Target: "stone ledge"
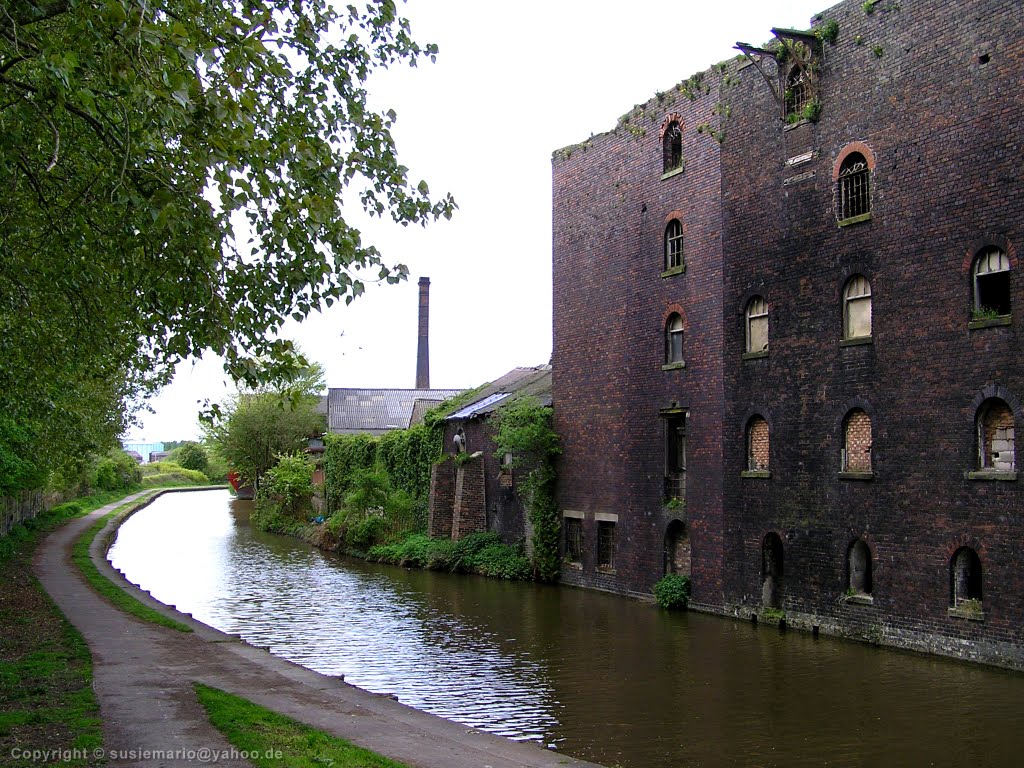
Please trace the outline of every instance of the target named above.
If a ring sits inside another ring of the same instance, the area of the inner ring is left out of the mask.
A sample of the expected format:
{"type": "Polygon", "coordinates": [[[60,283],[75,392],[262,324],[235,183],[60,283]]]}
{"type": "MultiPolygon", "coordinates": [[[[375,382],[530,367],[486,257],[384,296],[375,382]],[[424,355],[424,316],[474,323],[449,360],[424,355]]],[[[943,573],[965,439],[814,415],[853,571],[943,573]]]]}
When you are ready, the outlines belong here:
{"type": "Polygon", "coordinates": [[[1012,315],[1002,315],[997,317],[985,319],[972,319],[968,324],[968,330],[977,330],[992,327],[1010,326],[1012,323],[1012,315]]]}
{"type": "Polygon", "coordinates": [[[874,481],[875,475],[873,471],[840,471],[838,474],[839,479],[843,480],[866,481],[874,481]]]}
{"type": "Polygon", "coordinates": [[[973,481],[1017,481],[1017,472],[1013,471],[986,469],[967,472],[966,478],[973,481]]]}
{"type": "Polygon", "coordinates": [[[767,358],[769,354],[768,350],[764,350],[762,351],[748,352],[744,352],[741,357],[741,359],[746,360],[759,359],[763,358],[767,358]]]}
{"type": "Polygon", "coordinates": [[[985,618],[984,611],[977,609],[958,606],[948,608],[947,615],[953,618],[959,618],[971,621],[984,622],[985,618]]]}
{"type": "Polygon", "coordinates": [[[843,219],[838,221],[838,226],[841,228],[872,220],[872,214],[869,212],[861,215],[843,219]]]}
{"type": "Polygon", "coordinates": [[[743,470],[740,474],[741,478],[767,479],[771,477],[771,472],[767,470],[743,470]]]}
{"type": "Polygon", "coordinates": [[[685,368],[685,361],[680,361],[678,362],[665,364],[661,366],[661,371],[666,371],[677,370],[685,368]]]}
{"type": "Polygon", "coordinates": [[[660,176],[661,180],[665,180],[683,173],[685,168],[684,164],[679,166],[679,167],[665,172],[660,176]]]}
{"type": "Polygon", "coordinates": [[[838,342],[840,347],[847,347],[867,345],[873,345],[873,336],[864,336],[862,337],[857,337],[842,339],[838,342]]]}
{"type": "Polygon", "coordinates": [[[668,269],[660,273],[660,277],[665,278],[675,276],[681,274],[685,274],[686,270],[685,264],[668,269]]]}

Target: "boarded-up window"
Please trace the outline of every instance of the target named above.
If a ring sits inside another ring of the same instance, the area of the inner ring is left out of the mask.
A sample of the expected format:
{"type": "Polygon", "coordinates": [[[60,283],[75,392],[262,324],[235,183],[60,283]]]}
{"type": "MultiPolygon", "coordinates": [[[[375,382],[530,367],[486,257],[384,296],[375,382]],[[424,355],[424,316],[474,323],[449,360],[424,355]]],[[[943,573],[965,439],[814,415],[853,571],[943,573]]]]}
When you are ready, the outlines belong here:
{"type": "Polygon", "coordinates": [[[677,219],[673,219],[669,223],[666,229],[665,236],[665,269],[668,270],[683,266],[683,230],[681,222],[677,219]]]}
{"type": "Polygon", "coordinates": [[[686,450],[686,424],[685,413],[673,413],[665,418],[666,455],[664,500],[669,501],[674,499],[683,500],[685,496],[686,450]]]}
{"type": "Polygon", "coordinates": [[[845,422],[844,435],[843,470],[853,472],[872,472],[872,427],[870,417],[862,410],[852,410],[845,422]]]}
{"type": "Polygon", "coordinates": [[[670,364],[673,363],[683,362],[683,344],[684,330],[681,315],[673,313],[669,318],[666,327],[666,363],[670,364]]]}
{"type": "Polygon", "coordinates": [[[769,467],[769,431],[768,424],[765,419],[759,416],[755,416],[749,421],[747,439],[748,454],[747,469],[757,471],[767,471],[769,467]]]}
{"type": "Polygon", "coordinates": [[[844,327],[843,331],[845,339],[868,337],[872,335],[872,307],[871,286],[867,279],[860,275],[854,275],[847,283],[844,293],[844,327]]]}
{"type": "Polygon", "coordinates": [[[1001,399],[993,398],[984,402],[979,410],[978,418],[979,468],[1010,472],[1015,470],[1015,430],[1013,414],[1008,405],[1001,399]]]}
{"type": "Polygon", "coordinates": [[[747,306],[746,315],[746,352],[757,352],[768,351],[768,305],[764,298],[758,296],[751,299],[747,306]]]}
{"type": "Polygon", "coordinates": [[[1006,254],[1000,248],[990,247],[981,252],[974,262],[973,272],[974,282],[974,311],[975,317],[1011,315],[1010,261],[1006,254]]]}

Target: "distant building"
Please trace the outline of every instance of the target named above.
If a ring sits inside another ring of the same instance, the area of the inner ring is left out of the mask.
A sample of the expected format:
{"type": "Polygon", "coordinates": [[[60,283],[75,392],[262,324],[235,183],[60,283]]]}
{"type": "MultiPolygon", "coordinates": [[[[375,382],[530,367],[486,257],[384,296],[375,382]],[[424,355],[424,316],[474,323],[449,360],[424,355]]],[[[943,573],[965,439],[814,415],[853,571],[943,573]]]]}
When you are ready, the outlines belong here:
{"type": "MultiPolygon", "coordinates": [[[[138,457],[137,460],[141,463],[145,462],[145,457],[149,457],[153,452],[164,452],[164,442],[153,442],[149,443],[141,442],[128,442],[122,441],[122,449],[127,453],[134,454],[138,457]]],[[[154,461],[151,457],[149,460],[154,461]]]]}

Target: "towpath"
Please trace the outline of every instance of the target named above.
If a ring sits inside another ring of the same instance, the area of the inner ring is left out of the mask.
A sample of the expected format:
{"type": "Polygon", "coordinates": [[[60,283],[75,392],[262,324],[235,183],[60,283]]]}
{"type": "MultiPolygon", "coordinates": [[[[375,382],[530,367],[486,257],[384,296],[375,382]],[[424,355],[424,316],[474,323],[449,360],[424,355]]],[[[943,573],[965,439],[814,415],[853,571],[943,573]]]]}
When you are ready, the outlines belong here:
{"type": "MultiPolygon", "coordinates": [[[[38,549],[33,567],[44,586],[66,616],[86,638],[94,661],[94,685],[103,718],[104,742],[112,766],[183,766],[212,762],[213,755],[230,755],[232,747],[209,722],[193,691],[194,680],[243,697],[275,711],[416,768],[601,768],[528,743],[517,743],[436,717],[291,663],[175,612],[124,580],[107,562],[103,545],[105,532],[95,538],[91,555],[101,573],[142,602],[192,627],[193,633],[183,633],[141,621],[118,610],[90,589],[70,560],[73,543],[95,520],[138,494],[73,521],[51,534],[38,549]],[[144,751],[162,753],[162,758],[145,757],[144,751]]],[[[218,756],[217,766],[246,766],[246,761],[218,756]]]]}

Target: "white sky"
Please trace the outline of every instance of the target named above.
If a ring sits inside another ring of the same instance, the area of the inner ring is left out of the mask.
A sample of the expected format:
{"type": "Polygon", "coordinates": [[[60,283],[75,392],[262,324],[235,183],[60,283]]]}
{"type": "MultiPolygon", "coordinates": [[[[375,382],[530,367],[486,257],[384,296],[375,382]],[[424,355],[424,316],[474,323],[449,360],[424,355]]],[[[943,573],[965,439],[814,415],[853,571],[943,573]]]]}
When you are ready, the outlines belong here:
{"type": "MultiPolygon", "coordinates": [[[[585,0],[522,0],[512,3],[459,0],[411,0],[399,8],[411,20],[414,39],[439,44],[438,62],[394,69],[375,76],[370,85],[373,105],[399,113],[394,133],[401,162],[410,168],[410,180],[426,179],[435,195],[450,191],[460,206],[452,220],[406,229],[387,221],[371,221],[364,229],[364,241],[378,245],[388,263],[403,262],[410,267],[410,280],[398,286],[369,286],[365,295],[348,307],[338,306],[285,328],[283,335],[296,341],[306,356],[325,365],[330,387],[414,387],[419,276],[430,276],[430,381],[435,388],[472,387],[495,378],[513,367],[548,363],[551,353],[551,152],[613,128],[621,114],[701,70],[737,54],[731,47],[738,40],[758,44],[770,39],[770,27],[808,28],[812,14],[829,8],[828,0],[725,0],[714,4],[680,0],[609,4],[585,0]]],[[[173,383],[149,403],[154,413],[143,413],[126,438],[146,442],[197,438],[199,401],[219,401],[232,391],[216,358],[181,365],[173,383]]]]}

